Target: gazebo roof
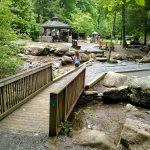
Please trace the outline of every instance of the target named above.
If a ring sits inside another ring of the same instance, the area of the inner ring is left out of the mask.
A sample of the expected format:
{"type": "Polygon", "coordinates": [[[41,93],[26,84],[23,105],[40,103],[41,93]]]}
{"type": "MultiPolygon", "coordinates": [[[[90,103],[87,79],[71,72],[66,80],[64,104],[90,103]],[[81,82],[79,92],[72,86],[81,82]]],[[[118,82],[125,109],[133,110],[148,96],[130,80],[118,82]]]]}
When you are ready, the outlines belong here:
{"type": "Polygon", "coordinates": [[[53,17],[52,19],[45,22],[42,26],[45,28],[59,28],[68,29],[73,28],[71,26],[65,23],[59,21],[58,18],[59,17],[53,17]]]}

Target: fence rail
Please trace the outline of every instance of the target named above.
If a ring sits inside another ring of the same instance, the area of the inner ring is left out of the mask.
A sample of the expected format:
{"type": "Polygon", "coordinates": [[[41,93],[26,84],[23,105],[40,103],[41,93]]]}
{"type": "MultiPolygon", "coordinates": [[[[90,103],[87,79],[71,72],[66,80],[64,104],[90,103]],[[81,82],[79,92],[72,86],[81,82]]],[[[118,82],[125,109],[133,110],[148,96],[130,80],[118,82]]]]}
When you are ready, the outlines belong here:
{"type": "Polygon", "coordinates": [[[18,74],[11,76],[7,78],[3,79],[0,80],[0,120],[23,104],[31,98],[48,85],[52,82],[52,66],[49,62],[48,64],[46,64],[31,70],[18,74]]]}
{"type": "Polygon", "coordinates": [[[78,73],[70,80],[66,81],[64,85],[60,87],[61,86],[57,85],[59,87],[55,89],[50,94],[50,117],[49,122],[50,120],[49,127],[49,136],[54,136],[58,134],[59,130],[60,123],[66,120],[72,111],[77,101],[84,89],[85,79],[85,66],[83,66],[75,71],[78,73]]]}

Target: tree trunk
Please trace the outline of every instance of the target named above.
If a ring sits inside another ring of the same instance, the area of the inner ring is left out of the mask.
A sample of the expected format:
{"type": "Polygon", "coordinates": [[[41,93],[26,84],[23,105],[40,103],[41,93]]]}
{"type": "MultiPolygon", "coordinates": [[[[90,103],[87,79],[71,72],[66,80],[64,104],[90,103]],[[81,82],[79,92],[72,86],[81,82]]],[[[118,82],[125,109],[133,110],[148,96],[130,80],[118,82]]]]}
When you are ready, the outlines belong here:
{"type": "Polygon", "coordinates": [[[116,18],[116,14],[117,12],[115,8],[113,19],[113,23],[111,36],[111,40],[109,48],[109,53],[107,62],[108,61],[109,63],[110,60],[112,47],[111,47],[112,45],[112,41],[115,34],[115,28],[116,18]]]}
{"type": "Polygon", "coordinates": [[[144,23],[144,45],[148,44],[147,43],[147,34],[148,30],[147,32],[148,26],[148,13],[146,9],[145,10],[144,23]]]}
{"type": "Polygon", "coordinates": [[[125,0],[123,0],[124,3],[122,5],[122,47],[125,48],[126,46],[125,31],[126,33],[125,22],[125,10],[126,12],[125,7],[125,0]]]}

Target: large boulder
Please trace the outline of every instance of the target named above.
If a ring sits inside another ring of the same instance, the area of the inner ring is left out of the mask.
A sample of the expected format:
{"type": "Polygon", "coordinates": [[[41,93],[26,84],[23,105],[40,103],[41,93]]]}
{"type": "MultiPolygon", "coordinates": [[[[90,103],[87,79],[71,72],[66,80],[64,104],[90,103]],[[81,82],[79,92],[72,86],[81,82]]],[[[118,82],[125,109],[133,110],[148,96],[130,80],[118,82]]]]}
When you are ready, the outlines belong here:
{"type": "Polygon", "coordinates": [[[124,127],[121,134],[121,143],[130,150],[149,150],[150,148],[150,125],[142,123],[141,121],[135,120],[134,120],[127,118],[125,123],[124,126],[124,127]]]}
{"type": "Polygon", "coordinates": [[[77,132],[73,137],[73,143],[78,145],[89,146],[90,146],[98,148],[102,150],[115,150],[115,147],[113,142],[111,138],[109,137],[103,132],[96,130],[87,129],[83,129],[83,130],[77,132]]]}
{"type": "Polygon", "coordinates": [[[69,51],[69,48],[64,48],[66,47],[62,48],[58,48],[54,51],[55,55],[59,56],[63,56],[65,53],[69,51]]]}
{"type": "Polygon", "coordinates": [[[30,45],[32,46],[29,46],[26,48],[28,52],[28,54],[30,54],[34,56],[38,56],[42,55],[45,47],[41,46],[36,46],[30,45]]]}
{"type": "Polygon", "coordinates": [[[103,80],[103,85],[107,87],[118,87],[124,85],[124,84],[127,80],[127,76],[122,74],[116,73],[110,71],[110,72],[107,73],[103,80]]]}
{"type": "Polygon", "coordinates": [[[119,54],[115,54],[117,55],[113,56],[113,59],[119,60],[123,60],[127,59],[123,56],[119,54]]]}
{"type": "Polygon", "coordinates": [[[85,62],[89,60],[89,59],[88,55],[84,53],[80,53],[81,62],[85,62]]]}
{"type": "Polygon", "coordinates": [[[65,55],[70,56],[74,56],[75,55],[75,51],[69,51],[65,53],[65,55]]]}
{"type": "Polygon", "coordinates": [[[71,57],[67,56],[63,56],[62,59],[62,65],[65,65],[73,63],[73,59],[71,57]]]}
{"type": "Polygon", "coordinates": [[[116,102],[125,101],[129,99],[128,93],[129,91],[128,92],[128,87],[126,86],[120,86],[122,87],[114,88],[109,88],[103,92],[102,98],[103,102],[108,103],[112,103],[116,102]]]}
{"type": "Polygon", "coordinates": [[[128,85],[129,88],[131,92],[130,97],[131,101],[135,103],[149,107],[150,107],[150,76],[146,76],[148,77],[137,78],[133,78],[129,80],[128,85]]]}

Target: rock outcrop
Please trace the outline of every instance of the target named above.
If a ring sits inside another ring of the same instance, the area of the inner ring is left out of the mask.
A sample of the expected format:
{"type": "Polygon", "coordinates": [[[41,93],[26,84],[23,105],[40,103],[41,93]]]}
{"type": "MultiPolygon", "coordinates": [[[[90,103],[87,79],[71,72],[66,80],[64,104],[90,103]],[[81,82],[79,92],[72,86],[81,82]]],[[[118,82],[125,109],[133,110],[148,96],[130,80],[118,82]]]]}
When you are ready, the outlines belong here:
{"type": "Polygon", "coordinates": [[[127,118],[125,123],[124,126],[124,127],[121,134],[121,143],[130,150],[149,150],[150,148],[150,125],[142,123],[141,121],[135,120],[134,120],[127,118]]]}
{"type": "Polygon", "coordinates": [[[128,87],[126,86],[120,86],[122,87],[114,88],[110,88],[103,92],[102,98],[103,102],[108,103],[112,103],[116,102],[125,101],[129,99],[128,93],[129,91],[128,92],[128,87]]]}
{"type": "Polygon", "coordinates": [[[113,142],[111,138],[107,136],[104,132],[101,132],[97,130],[85,129],[82,130],[76,133],[77,134],[73,136],[73,143],[78,145],[89,146],[90,146],[101,149],[102,150],[115,150],[115,147],[113,142]]]}
{"type": "Polygon", "coordinates": [[[54,51],[55,55],[59,56],[63,56],[65,53],[69,51],[69,49],[67,48],[58,48],[54,51]]]}
{"type": "Polygon", "coordinates": [[[130,97],[131,101],[138,104],[143,105],[150,108],[150,76],[146,76],[148,77],[138,78],[133,78],[129,81],[128,86],[131,92],[130,97]]]}
{"type": "Polygon", "coordinates": [[[127,80],[127,76],[122,74],[112,72],[108,72],[104,78],[103,83],[104,86],[109,87],[118,87],[124,85],[124,84],[127,80]]]}
{"type": "Polygon", "coordinates": [[[67,56],[63,56],[62,59],[62,65],[65,65],[73,63],[73,61],[71,57],[67,56]]]}
{"type": "Polygon", "coordinates": [[[84,53],[80,53],[81,62],[85,62],[89,60],[89,59],[88,55],[84,53]]]}

